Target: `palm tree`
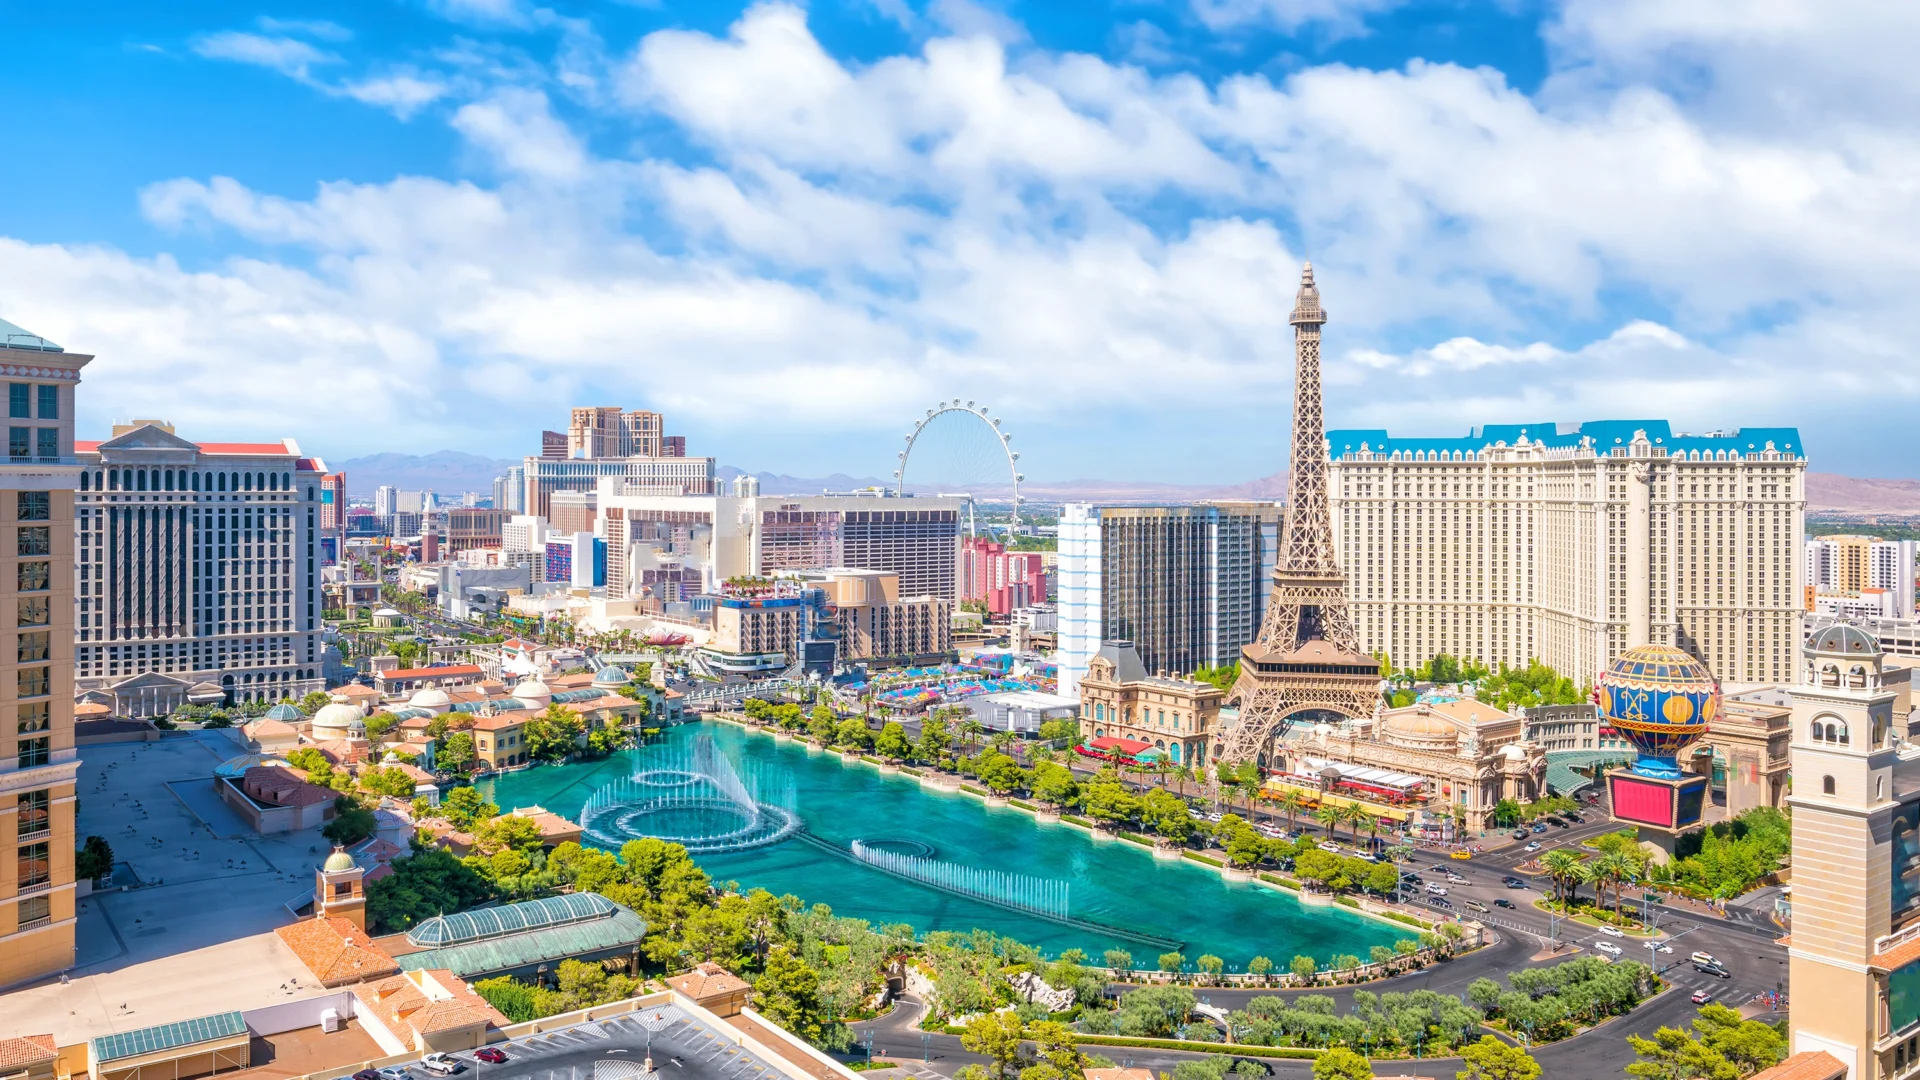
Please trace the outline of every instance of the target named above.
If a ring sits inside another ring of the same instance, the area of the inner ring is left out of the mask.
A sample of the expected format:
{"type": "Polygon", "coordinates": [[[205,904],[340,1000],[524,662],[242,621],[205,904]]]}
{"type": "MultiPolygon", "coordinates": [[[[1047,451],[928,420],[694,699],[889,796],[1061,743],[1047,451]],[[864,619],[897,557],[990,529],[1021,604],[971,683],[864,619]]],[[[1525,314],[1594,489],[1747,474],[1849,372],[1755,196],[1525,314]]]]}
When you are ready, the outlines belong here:
{"type": "Polygon", "coordinates": [[[1314,820],[1320,824],[1330,840],[1335,838],[1335,829],[1344,819],[1344,812],[1339,808],[1332,805],[1321,805],[1311,815],[1314,820]]]}
{"type": "Polygon", "coordinates": [[[1632,859],[1620,852],[1616,851],[1601,855],[1590,864],[1600,902],[1604,904],[1604,890],[1611,885],[1615,894],[1613,909],[1618,918],[1624,884],[1635,876],[1636,868],[1632,859]]]}
{"type": "Polygon", "coordinates": [[[1307,804],[1307,800],[1297,789],[1287,788],[1281,794],[1277,800],[1280,809],[1287,815],[1289,833],[1296,832],[1296,820],[1299,813],[1307,804]]]}
{"type": "Polygon", "coordinates": [[[1366,811],[1356,805],[1355,810],[1359,811],[1360,816],[1356,820],[1357,827],[1365,828],[1369,835],[1370,842],[1369,849],[1377,841],[1379,833],[1385,824],[1381,816],[1366,811]]]}
{"type": "Polygon", "coordinates": [[[1563,900],[1563,887],[1572,878],[1574,871],[1582,862],[1581,856],[1571,850],[1557,849],[1544,854],[1539,861],[1553,882],[1556,903],[1563,900]]]}

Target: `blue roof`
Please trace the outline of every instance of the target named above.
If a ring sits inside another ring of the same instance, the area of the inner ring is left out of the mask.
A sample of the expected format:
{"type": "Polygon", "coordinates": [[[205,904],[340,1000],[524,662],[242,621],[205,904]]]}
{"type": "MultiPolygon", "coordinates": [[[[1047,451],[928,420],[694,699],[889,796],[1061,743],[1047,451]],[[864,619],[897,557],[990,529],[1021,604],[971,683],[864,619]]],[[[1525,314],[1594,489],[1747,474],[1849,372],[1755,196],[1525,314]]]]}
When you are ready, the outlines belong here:
{"type": "Polygon", "coordinates": [[[282,721],[295,722],[305,719],[304,715],[296,706],[286,703],[281,703],[275,705],[266,711],[264,718],[282,721]]]}
{"type": "Polygon", "coordinates": [[[1487,425],[1462,437],[1394,438],[1384,429],[1337,429],[1326,432],[1331,455],[1336,458],[1360,451],[1363,445],[1371,452],[1382,454],[1459,453],[1463,458],[1500,444],[1514,446],[1523,438],[1553,448],[1576,448],[1589,443],[1597,454],[1631,442],[1635,432],[1644,431],[1650,443],[1672,454],[1694,451],[1742,456],[1766,450],[1769,443],[1780,453],[1805,458],[1805,451],[1796,427],[1747,428],[1714,435],[1675,434],[1668,420],[1607,420],[1588,422],[1566,430],[1554,423],[1487,425]]]}
{"type": "Polygon", "coordinates": [[[434,917],[422,922],[407,934],[409,943],[418,946],[446,946],[612,916],[623,909],[612,901],[594,893],[572,893],[552,897],[434,917]]]}
{"type": "Polygon", "coordinates": [[[0,319],[0,347],[49,352],[65,352],[62,347],[46,339],[4,319],[0,319]]]}
{"type": "Polygon", "coordinates": [[[240,1011],[225,1013],[97,1037],[91,1040],[92,1055],[95,1061],[101,1063],[245,1034],[249,1029],[240,1011]]]}

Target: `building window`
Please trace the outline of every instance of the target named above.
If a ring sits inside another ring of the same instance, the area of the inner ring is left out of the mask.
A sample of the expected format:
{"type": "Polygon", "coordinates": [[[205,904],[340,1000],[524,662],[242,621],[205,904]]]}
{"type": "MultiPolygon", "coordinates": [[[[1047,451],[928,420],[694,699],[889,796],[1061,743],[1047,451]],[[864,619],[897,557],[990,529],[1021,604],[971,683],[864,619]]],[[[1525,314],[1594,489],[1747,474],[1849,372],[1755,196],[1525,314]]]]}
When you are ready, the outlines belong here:
{"type": "Polygon", "coordinates": [[[51,869],[48,842],[42,841],[36,843],[21,845],[17,850],[17,883],[21,889],[47,884],[51,879],[51,869]]]}
{"type": "Polygon", "coordinates": [[[17,528],[16,541],[16,556],[23,557],[47,556],[51,554],[51,530],[49,526],[25,526],[17,528]]]}
{"type": "Polygon", "coordinates": [[[42,895],[23,899],[18,902],[17,930],[31,929],[51,922],[51,897],[42,895]]]}
{"type": "Polygon", "coordinates": [[[24,735],[47,731],[50,726],[50,702],[22,702],[17,708],[17,723],[18,733],[24,735]]]}
{"type": "Polygon", "coordinates": [[[29,459],[31,455],[31,439],[32,427],[14,426],[9,428],[9,456],[13,459],[29,459]]]}
{"type": "Polygon", "coordinates": [[[45,591],[50,588],[50,563],[43,561],[31,561],[17,564],[17,589],[21,592],[34,592],[45,591]]]}
{"type": "Polygon", "coordinates": [[[59,429],[51,427],[36,428],[37,456],[42,459],[58,459],[60,455],[59,429]]]}
{"type": "Polygon", "coordinates": [[[50,693],[50,667],[44,666],[19,668],[16,673],[17,687],[17,696],[22,698],[44,696],[50,693]]]}
{"type": "Polygon", "coordinates": [[[21,794],[18,799],[17,809],[16,838],[23,840],[49,832],[51,827],[50,806],[50,790],[40,790],[21,794]]]}
{"type": "Polygon", "coordinates": [[[60,414],[59,403],[59,388],[54,385],[39,385],[38,390],[38,418],[43,419],[58,419],[60,414]]]}
{"type": "Polygon", "coordinates": [[[17,601],[17,612],[16,625],[25,627],[50,625],[50,604],[47,598],[22,598],[17,601]]]}
{"type": "Polygon", "coordinates": [[[1823,795],[1835,795],[1835,778],[1831,775],[1824,775],[1822,782],[1823,795]]]}
{"type": "Polygon", "coordinates": [[[31,397],[31,388],[29,384],[21,383],[9,383],[9,418],[28,418],[30,414],[29,409],[31,397]]]}

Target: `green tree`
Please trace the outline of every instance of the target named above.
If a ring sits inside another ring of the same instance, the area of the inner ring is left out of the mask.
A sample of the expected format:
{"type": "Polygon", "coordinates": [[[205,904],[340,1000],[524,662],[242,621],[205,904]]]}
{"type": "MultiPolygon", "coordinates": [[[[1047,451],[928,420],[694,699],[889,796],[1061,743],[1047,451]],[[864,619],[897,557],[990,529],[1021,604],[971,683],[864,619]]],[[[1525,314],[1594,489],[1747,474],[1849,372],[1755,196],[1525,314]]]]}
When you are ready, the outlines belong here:
{"type": "Polygon", "coordinates": [[[780,1027],[814,1043],[821,1042],[827,1021],[820,998],[818,975],[785,944],[775,946],[768,952],[762,972],[754,982],[754,1004],[756,1009],[780,1027]]]}
{"type": "Polygon", "coordinates": [[[1052,762],[1041,762],[1032,769],[1031,791],[1033,796],[1043,804],[1053,807],[1059,807],[1071,804],[1079,797],[1080,786],[1069,768],[1052,762]]]}
{"type": "Polygon", "coordinates": [[[523,726],[528,756],[537,761],[562,761],[579,748],[579,741],[586,731],[582,716],[558,702],[552,702],[540,713],[529,719],[523,726]]]}
{"type": "Polygon", "coordinates": [[[953,736],[944,718],[930,714],[922,722],[921,733],[917,743],[915,757],[930,765],[937,765],[949,755],[954,743],[953,736]]]}
{"type": "Polygon", "coordinates": [[[1147,792],[1140,800],[1141,819],[1156,835],[1174,844],[1183,844],[1193,833],[1194,821],[1188,811],[1184,800],[1162,789],[1157,788],[1147,792]]]}
{"type": "Polygon", "coordinates": [[[1467,1068],[1455,1072],[1456,1080],[1537,1080],[1542,1071],[1541,1066],[1523,1049],[1509,1044],[1491,1035],[1484,1035],[1477,1042],[1466,1044],[1460,1053],[1467,1068]]]}
{"type": "Polygon", "coordinates": [[[1310,1072],[1315,1080],[1373,1080],[1373,1072],[1367,1059],[1359,1054],[1345,1048],[1338,1047],[1323,1052],[1314,1061],[1310,1072]]]}
{"type": "Polygon", "coordinates": [[[1248,964],[1248,973],[1264,979],[1273,971],[1273,960],[1263,955],[1252,957],[1248,964]]]}
{"type": "Polygon", "coordinates": [[[452,773],[463,773],[469,770],[476,760],[474,744],[471,733],[466,731],[453,731],[446,734],[435,754],[436,765],[452,773]]]}
{"type": "Polygon", "coordinates": [[[90,834],[76,852],[74,870],[76,880],[98,881],[112,872],[114,856],[111,846],[104,838],[90,834]]]}
{"type": "Polygon", "coordinates": [[[1630,1034],[1627,1040],[1641,1060],[1627,1066],[1627,1074],[1652,1080],[1735,1080],[1778,1063],[1786,1054],[1785,1039],[1777,1028],[1757,1020],[1742,1020],[1738,1012],[1716,1002],[1702,1007],[1692,1024],[1693,1032],[1662,1025],[1651,1040],[1630,1034]]]}
{"type": "Polygon", "coordinates": [[[1313,957],[1304,955],[1295,955],[1290,962],[1289,968],[1292,974],[1303,979],[1312,977],[1317,972],[1317,964],[1313,957]]]}
{"type": "Polygon", "coordinates": [[[412,798],[416,785],[414,779],[398,768],[370,767],[361,773],[359,781],[362,788],[374,794],[399,798],[412,798]]]}
{"type": "Polygon", "coordinates": [[[443,797],[439,815],[455,828],[463,832],[471,830],[477,821],[488,821],[499,814],[499,807],[485,799],[477,789],[470,786],[455,787],[443,797]]]}
{"type": "Polygon", "coordinates": [[[315,690],[303,695],[297,704],[297,706],[303,714],[310,717],[316,712],[331,702],[331,697],[324,691],[315,690]]]}
{"type": "Polygon", "coordinates": [[[321,829],[322,836],[335,844],[344,845],[354,844],[372,835],[376,824],[373,812],[350,795],[340,795],[334,802],[335,817],[321,829]]]}
{"type": "Polygon", "coordinates": [[[807,725],[808,734],[815,744],[822,747],[831,745],[838,733],[837,722],[830,708],[823,704],[816,707],[807,725]]]}
{"type": "Polygon", "coordinates": [[[864,720],[858,717],[851,717],[838,724],[835,730],[835,742],[840,745],[856,749],[866,749],[871,739],[871,733],[864,720]]]}
{"type": "Polygon", "coordinates": [[[1390,895],[1398,889],[1400,879],[1398,869],[1389,863],[1376,863],[1368,872],[1365,879],[1365,885],[1368,890],[1380,895],[1390,895]]]}
{"type": "Polygon", "coordinates": [[[1138,814],[1138,799],[1121,784],[1111,779],[1098,778],[1084,785],[1080,796],[1081,806],[1089,817],[1111,828],[1132,820],[1138,814]]]}
{"type": "Polygon", "coordinates": [[[884,724],[875,740],[874,747],[875,751],[888,760],[897,762],[905,759],[911,755],[913,748],[901,724],[896,721],[889,721],[884,724]]]}
{"type": "Polygon", "coordinates": [[[1132,969],[1133,958],[1128,950],[1120,949],[1108,949],[1103,954],[1103,959],[1107,967],[1114,971],[1126,971],[1132,969]]]}
{"type": "Polygon", "coordinates": [[[969,1051],[988,1058],[990,1073],[997,1080],[1008,1080],[1021,1056],[1022,1045],[1026,1034],[1022,1020],[1015,1012],[991,1012],[976,1017],[968,1024],[961,1037],[962,1046],[969,1051]]]}
{"type": "Polygon", "coordinates": [[[524,1023],[538,1018],[544,1014],[537,1010],[536,995],[534,988],[509,976],[500,976],[473,982],[470,987],[514,1023],[524,1023]]]}
{"type": "Polygon", "coordinates": [[[1171,951],[1159,955],[1158,960],[1159,970],[1171,973],[1180,971],[1184,966],[1186,957],[1178,951],[1171,951]]]}
{"type": "Polygon", "coordinates": [[[372,714],[365,719],[367,736],[371,743],[380,744],[393,731],[400,719],[391,712],[380,711],[372,714]]]}
{"type": "Polygon", "coordinates": [[[630,730],[619,725],[610,723],[594,729],[588,733],[587,741],[588,749],[594,755],[603,757],[623,748],[632,741],[633,736],[630,730]]]}
{"type": "Polygon", "coordinates": [[[1211,954],[1204,954],[1196,960],[1196,970],[1210,978],[1218,977],[1224,971],[1224,962],[1221,957],[1211,954]]]}
{"type": "Polygon", "coordinates": [[[494,892],[490,883],[444,849],[421,847],[417,845],[409,856],[393,860],[391,874],[367,886],[367,912],[371,927],[377,934],[408,930],[421,920],[443,913],[452,913],[493,898],[494,892]]]}
{"type": "Polygon", "coordinates": [[[515,814],[506,814],[477,822],[472,829],[475,852],[489,856],[504,850],[516,850],[524,853],[537,851],[544,845],[538,827],[531,819],[515,814]]]}

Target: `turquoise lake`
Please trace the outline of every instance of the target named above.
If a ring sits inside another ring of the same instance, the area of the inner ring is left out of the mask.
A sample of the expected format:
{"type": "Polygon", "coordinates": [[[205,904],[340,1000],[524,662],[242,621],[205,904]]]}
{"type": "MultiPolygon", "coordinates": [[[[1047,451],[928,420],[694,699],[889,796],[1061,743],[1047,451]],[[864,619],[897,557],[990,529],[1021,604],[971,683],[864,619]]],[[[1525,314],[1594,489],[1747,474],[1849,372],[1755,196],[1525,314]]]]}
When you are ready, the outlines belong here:
{"type": "Polygon", "coordinates": [[[800,897],[876,924],[905,922],[920,930],[967,931],[977,927],[1024,941],[1050,954],[1077,947],[1096,960],[1109,948],[1127,949],[1138,967],[1151,967],[1174,940],[1189,961],[1211,952],[1239,971],[1256,955],[1268,956],[1282,970],[1293,955],[1311,955],[1322,963],[1342,952],[1365,958],[1370,948],[1414,933],[1337,908],[1308,907],[1269,887],[1224,880],[1215,869],[1185,860],[1158,859],[1140,844],[1094,838],[1075,825],[1040,822],[1029,812],[1013,807],[989,807],[977,796],[924,789],[916,780],[725,723],[703,722],[672,728],[662,740],[594,762],[538,767],[480,783],[479,787],[504,810],[538,804],[573,819],[596,790],[685,749],[687,741],[706,734],[742,772],[791,777],[796,809],[808,834],[747,851],[696,856],[715,879],[800,897]],[[1064,882],[1075,924],[1068,925],[910,881],[854,860],[847,852],[855,841],[924,854],[945,861],[1064,882]]]}

